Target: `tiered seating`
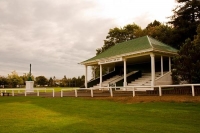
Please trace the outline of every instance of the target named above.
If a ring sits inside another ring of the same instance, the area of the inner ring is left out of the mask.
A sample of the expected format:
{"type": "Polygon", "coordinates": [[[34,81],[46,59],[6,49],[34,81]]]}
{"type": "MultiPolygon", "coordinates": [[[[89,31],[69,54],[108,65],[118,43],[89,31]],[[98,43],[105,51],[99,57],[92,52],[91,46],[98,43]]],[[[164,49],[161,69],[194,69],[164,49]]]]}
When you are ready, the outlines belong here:
{"type": "MultiPolygon", "coordinates": [[[[109,87],[110,84],[114,84],[119,81],[124,79],[124,75],[118,76],[120,75],[117,75],[113,77],[102,82],[102,87],[109,87]]],[[[127,77],[131,75],[136,73],[137,72],[139,71],[133,71],[129,73],[128,72],[127,77]]],[[[98,88],[99,86],[99,84],[98,84],[94,86],[92,87],[94,88],[98,88]]]]}
{"type": "MultiPolygon", "coordinates": [[[[128,86],[150,86],[151,84],[151,73],[142,73],[142,77],[136,80],[131,82],[131,83],[128,84],[128,86]]],[[[160,72],[156,72],[155,74],[155,78],[157,78],[161,76],[160,72]]]]}

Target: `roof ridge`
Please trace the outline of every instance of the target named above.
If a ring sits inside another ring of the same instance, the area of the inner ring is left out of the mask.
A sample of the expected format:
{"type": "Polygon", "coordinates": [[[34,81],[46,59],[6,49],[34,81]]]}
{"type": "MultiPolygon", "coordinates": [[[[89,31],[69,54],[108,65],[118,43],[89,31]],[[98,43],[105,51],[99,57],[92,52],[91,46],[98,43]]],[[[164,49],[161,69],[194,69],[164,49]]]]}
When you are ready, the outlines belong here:
{"type": "MultiPolygon", "coordinates": [[[[147,37],[152,38],[150,39],[154,40],[162,44],[163,45],[167,46],[173,49],[177,50],[177,49],[168,44],[164,43],[161,41],[150,36],[147,37]]],[[[156,45],[156,44],[155,43],[155,45],[156,45]]]]}
{"type": "Polygon", "coordinates": [[[152,46],[150,39],[149,41],[149,36],[147,34],[147,38],[151,47],[154,48],[153,45],[152,46]]]}

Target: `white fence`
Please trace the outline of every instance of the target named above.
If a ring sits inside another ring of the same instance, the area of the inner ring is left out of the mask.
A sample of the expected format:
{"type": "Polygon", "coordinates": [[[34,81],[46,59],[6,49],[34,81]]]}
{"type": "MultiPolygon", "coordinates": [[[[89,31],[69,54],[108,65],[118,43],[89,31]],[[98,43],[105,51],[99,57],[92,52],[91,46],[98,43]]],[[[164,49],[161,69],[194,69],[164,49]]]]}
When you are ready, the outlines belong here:
{"type": "MultiPolygon", "coordinates": [[[[163,88],[176,87],[191,87],[192,92],[192,96],[196,96],[195,95],[194,87],[196,86],[200,86],[200,84],[184,84],[180,85],[168,85],[152,86],[125,86],[127,87],[120,86],[108,87],[104,87],[88,88],[83,88],[75,89],[75,97],[78,97],[78,90],[90,90],[91,92],[91,97],[93,97],[94,96],[93,91],[95,90],[106,89],[110,91],[110,96],[113,97],[113,93],[112,89],[113,87],[116,91],[116,88],[123,88],[125,92],[126,91],[132,91],[133,95],[134,98],[135,94],[136,90],[137,92],[137,88],[151,88],[156,89],[154,88],[159,88],[159,96],[162,96],[162,90],[163,88]]],[[[63,97],[63,94],[64,88],[63,91],[61,89],[61,97],[63,97]]]]}
{"type": "Polygon", "coordinates": [[[1,93],[1,96],[3,96],[3,92],[8,93],[10,93],[11,91],[13,97],[15,94],[16,93],[20,94],[18,93],[24,93],[24,96],[27,96],[28,94],[32,94],[36,91],[37,92],[37,96],[39,96],[41,91],[47,92],[45,91],[49,90],[52,91],[52,97],[56,96],[55,95],[54,89],[39,88],[34,88],[34,92],[29,92],[25,90],[27,89],[0,89],[1,93]]]}

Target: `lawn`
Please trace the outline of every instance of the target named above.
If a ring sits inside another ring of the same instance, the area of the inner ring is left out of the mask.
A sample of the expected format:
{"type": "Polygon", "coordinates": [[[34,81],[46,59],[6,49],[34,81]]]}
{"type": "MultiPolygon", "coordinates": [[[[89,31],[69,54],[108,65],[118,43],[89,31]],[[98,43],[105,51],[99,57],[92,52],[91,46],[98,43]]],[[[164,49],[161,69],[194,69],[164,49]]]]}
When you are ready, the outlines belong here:
{"type": "Polygon", "coordinates": [[[0,97],[0,132],[3,133],[80,133],[134,133],[132,132],[139,133],[151,132],[160,133],[193,133],[200,132],[200,102],[184,102],[180,103],[174,102],[157,102],[137,103],[133,103],[129,104],[115,101],[102,100],[98,99],[85,98],[63,97],[65,98],[38,97],[34,96],[24,97],[18,96],[20,97],[0,97]]]}

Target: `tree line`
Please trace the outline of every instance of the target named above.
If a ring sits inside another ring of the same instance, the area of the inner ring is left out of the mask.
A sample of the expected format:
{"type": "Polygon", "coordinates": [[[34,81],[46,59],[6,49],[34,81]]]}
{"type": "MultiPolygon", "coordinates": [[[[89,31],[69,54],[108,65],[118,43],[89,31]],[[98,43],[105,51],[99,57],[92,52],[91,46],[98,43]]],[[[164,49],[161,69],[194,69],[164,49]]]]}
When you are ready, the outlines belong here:
{"type": "MultiPolygon", "coordinates": [[[[134,23],[125,25],[124,27],[117,27],[110,29],[102,47],[96,49],[96,55],[100,54],[111,47],[119,43],[137,38],[143,36],[148,35],[154,38],[179,50],[177,55],[173,60],[173,66],[172,77],[174,83],[180,83],[181,81],[185,81],[189,83],[200,83],[200,37],[200,0],[176,0],[177,4],[176,8],[172,10],[173,12],[173,16],[167,16],[171,20],[165,24],[164,24],[156,20],[148,24],[146,28],[143,29],[138,25],[134,23]]],[[[99,68],[99,66],[92,67],[92,74],[93,78],[99,77],[99,68]]],[[[107,68],[103,68],[103,72],[104,74],[108,72],[107,68]]]]}
{"type": "MultiPolygon", "coordinates": [[[[44,76],[39,76],[35,77],[32,75],[31,74],[31,78],[34,82],[34,86],[47,87],[79,87],[83,87],[84,85],[85,80],[85,76],[84,75],[80,77],[81,76],[71,78],[67,78],[65,75],[62,79],[58,79],[54,76],[49,78],[49,79],[44,76]]],[[[14,71],[10,73],[12,74],[8,74],[8,76],[6,77],[0,75],[0,87],[11,88],[21,87],[25,87],[26,83],[26,80],[27,82],[30,76],[30,74],[29,73],[22,75],[24,76],[19,76],[17,72],[15,71],[14,71]]]]}

